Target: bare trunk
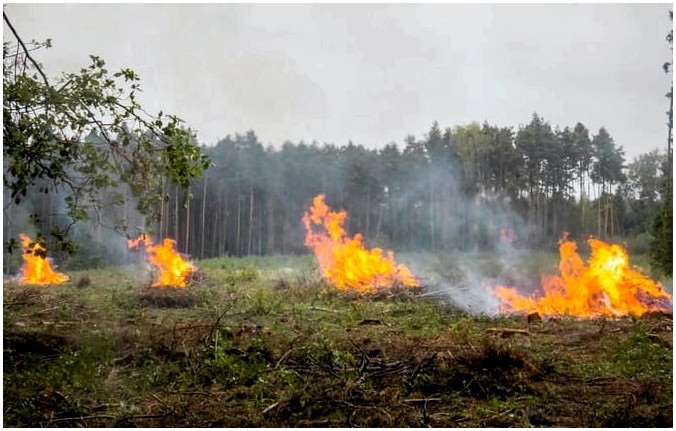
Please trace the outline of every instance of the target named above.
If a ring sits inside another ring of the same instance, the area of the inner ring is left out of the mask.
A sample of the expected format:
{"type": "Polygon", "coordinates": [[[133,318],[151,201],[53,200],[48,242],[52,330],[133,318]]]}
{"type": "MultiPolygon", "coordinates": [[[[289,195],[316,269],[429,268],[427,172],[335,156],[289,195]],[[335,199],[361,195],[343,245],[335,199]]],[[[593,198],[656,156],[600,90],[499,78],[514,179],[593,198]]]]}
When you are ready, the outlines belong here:
{"type": "Polygon", "coordinates": [[[176,240],[178,242],[180,236],[179,231],[179,204],[178,187],[175,186],[174,201],[175,199],[174,224],[174,234],[173,236],[176,240]]]}
{"type": "Polygon", "coordinates": [[[240,248],[241,242],[241,193],[239,184],[238,182],[237,191],[237,221],[236,240],[236,244],[237,256],[241,256],[241,246],[240,248]]]}
{"type": "Polygon", "coordinates": [[[434,193],[433,176],[430,170],[430,202],[429,206],[430,220],[430,240],[431,250],[434,251],[435,249],[435,234],[434,211],[434,193]]]}
{"type": "Polygon", "coordinates": [[[189,243],[190,219],[190,213],[191,215],[190,206],[190,190],[186,191],[187,195],[187,199],[185,209],[186,207],[186,211],[185,234],[185,243],[184,250],[187,255],[190,251],[189,243]]]}
{"type": "Polygon", "coordinates": [[[268,223],[267,236],[267,254],[270,255],[274,253],[274,204],[273,199],[271,194],[268,194],[267,199],[267,219],[268,223]]]}
{"type": "MultiPolygon", "coordinates": [[[[6,221],[7,219],[7,230],[3,232],[4,234],[4,241],[8,242],[12,236],[12,209],[14,204],[10,196],[10,201],[8,207],[7,216],[6,221]]],[[[5,272],[7,275],[11,274],[11,254],[7,251],[5,262],[5,272]]],[[[7,250],[7,248],[4,249],[7,250]]]]}
{"type": "Polygon", "coordinates": [[[365,237],[369,237],[370,231],[370,203],[371,185],[369,184],[367,191],[367,195],[365,225],[365,232],[364,230],[365,237]]]}
{"type": "Polygon", "coordinates": [[[257,217],[258,223],[257,222],[258,234],[257,232],[258,246],[257,255],[261,257],[262,251],[262,229],[263,223],[261,222],[262,218],[262,207],[260,204],[257,208],[257,213],[258,213],[257,217]]]}
{"type": "Polygon", "coordinates": [[[200,259],[204,259],[204,245],[205,241],[206,221],[206,204],[207,182],[207,178],[206,174],[204,178],[203,196],[202,209],[201,232],[201,239],[200,244],[201,248],[200,253],[200,259]]]}
{"type": "Polygon", "coordinates": [[[211,256],[213,257],[219,255],[219,244],[220,236],[219,227],[221,215],[222,208],[220,202],[216,209],[215,217],[213,217],[211,241],[211,256]]]}
{"type": "Polygon", "coordinates": [[[253,224],[254,202],[254,196],[253,187],[254,186],[250,185],[249,214],[248,232],[247,255],[252,255],[252,242],[253,224]]]}
{"type": "Polygon", "coordinates": [[[165,198],[164,200],[166,182],[163,182],[162,189],[162,196],[160,208],[158,234],[161,239],[162,236],[165,223],[165,211],[166,213],[165,204],[165,198]]]}
{"type": "Polygon", "coordinates": [[[378,240],[380,236],[381,228],[382,214],[383,210],[383,206],[382,204],[378,206],[378,216],[376,228],[376,240],[378,240]]]}

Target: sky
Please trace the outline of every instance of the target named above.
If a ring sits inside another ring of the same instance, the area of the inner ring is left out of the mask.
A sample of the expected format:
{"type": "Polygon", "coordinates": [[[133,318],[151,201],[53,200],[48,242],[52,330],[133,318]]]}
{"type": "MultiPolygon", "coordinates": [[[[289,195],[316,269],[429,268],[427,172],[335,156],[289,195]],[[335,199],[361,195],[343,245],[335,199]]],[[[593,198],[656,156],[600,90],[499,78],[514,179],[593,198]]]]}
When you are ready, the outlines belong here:
{"type": "MultiPolygon", "coordinates": [[[[535,111],[555,128],[583,123],[594,135],[603,126],[625,151],[627,160],[655,148],[666,149],[668,99],[671,77],[662,71],[662,64],[673,57],[665,37],[672,25],[667,15],[672,3],[646,4],[265,4],[6,4],[5,12],[24,41],[52,38],[53,48],[33,53],[51,78],[88,66],[90,53],[105,59],[108,69],[133,68],[142,79],[141,104],[150,112],[174,113],[186,121],[202,144],[213,145],[226,136],[253,130],[265,145],[281,146],[285,141],[345,144],[351,142],[378,149],[393,141],[402,148],[407,134],[423,138],[435,120],[443,128],[477,122],[517,129],[528,123],[535,111]]],[[[12,36],[4,25],[4,41],[12,36]]]]}

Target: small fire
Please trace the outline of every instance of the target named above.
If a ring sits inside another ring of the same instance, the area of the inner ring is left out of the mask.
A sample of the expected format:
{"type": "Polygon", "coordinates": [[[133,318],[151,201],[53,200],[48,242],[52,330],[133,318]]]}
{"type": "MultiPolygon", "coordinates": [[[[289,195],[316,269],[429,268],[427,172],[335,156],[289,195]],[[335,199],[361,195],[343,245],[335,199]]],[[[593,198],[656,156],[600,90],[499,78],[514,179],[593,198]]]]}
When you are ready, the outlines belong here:
{"type": "Polygon", "coordinates": [[[318,260],[325,278],[331,282],[339,289],[352,288],[362,292],[371,292],[376,289],[400,285],[408,287],[419,287],[419,282],[405,265],[395,265],[393,251],[384,252],[381,248],[364,249],[362,234],[357,234],[352,238],[347,238],[342,225],[347,217],[346,211],[334,212],[324,203],[325,195],[319,194],[313,200],[313,206],[304,215],[302,220],[307,232],[305,241],[305,245],[313,250],[318,260]],[[322,232],[315,232],[313,225],[323,228],[322,232]]]}
{"type": "Polygon", "coordinates": [[[129,248],[137,248],[141,242],[144,244],[146,252],[146,258],[148,262],[156,267],[159,271],[159,275],[152,285],[154,287],[164,287],[168,286],[177,287],[183,287],[187,286],[189,277],[195,269],[190,263],[183,259],[180,255],[174,248],[175,240],[166,237],[161,245],[154,245],[149,236],[143,234],[135,239],[126,241],[129,248]]]}
{"type": "Polygon", "coordinates": [[[562,275],[542,276],[541,282],[544,295],[523,296],[513,287],[497,286],[493,293],[502,300],[501,311],[506,313],[517,312],[536,312],[545,316],[568,315],[582,317],[616,316],[633,315],[638,316],[651,311],[666,311],[671,312],[672,296],[663,289],[662,285],[630,268],[628,254],[624,248],[616,244],[610,245],[597,239],[590,238],[588,242],[591,248],[591,254],[586,265],[577,252],[575,243],[567,239],[566,233],[559,242],[560,258],[559,268],[562,275]]]}
{"type": "Polygon", "coordinates": [[[46,256],[46,248],[39,242],[34,242],[26,235],[21,232],[20,237],[23,254],[23,264],[21,270],[20,284],[38,285],[62,284],[70,280],[69,276],[58,272],[52,269],[50,261],[46,256]]]}

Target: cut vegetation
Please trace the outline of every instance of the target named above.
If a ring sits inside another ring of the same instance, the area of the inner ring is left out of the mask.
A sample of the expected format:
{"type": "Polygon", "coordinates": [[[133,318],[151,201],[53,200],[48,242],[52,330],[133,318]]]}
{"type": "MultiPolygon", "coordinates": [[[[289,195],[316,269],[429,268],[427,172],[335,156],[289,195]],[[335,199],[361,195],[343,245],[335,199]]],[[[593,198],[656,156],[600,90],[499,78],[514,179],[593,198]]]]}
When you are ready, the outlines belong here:
{"type": "Polygon", "coordinates": [[[547,426],[556,427],[673,426],[673,316],[650,313],[639,318],[577,320],[572,318],[546,319],[535,316],[488,317],[472,315],[420,289],[401,289],[369,295],[340,291],[322,281],[312,258],[213,259],[198,263],[203,276],[192,281],[187,289],[150,288],[141,267],[122,267],[71,274],[71,281],[61,286],[33,287],[9,283],[4,284],[4,425],[18,427],[183,427],[458,427],[547,426]]]}

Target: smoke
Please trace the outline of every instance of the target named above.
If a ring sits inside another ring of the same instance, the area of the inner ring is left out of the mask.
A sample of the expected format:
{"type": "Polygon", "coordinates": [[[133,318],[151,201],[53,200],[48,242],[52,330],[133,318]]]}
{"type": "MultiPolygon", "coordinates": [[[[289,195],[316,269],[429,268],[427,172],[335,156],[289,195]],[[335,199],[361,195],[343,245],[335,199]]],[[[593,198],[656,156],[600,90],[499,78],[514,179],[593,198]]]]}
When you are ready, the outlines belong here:
{"type": "MultiPolygon", "coordinates": [[[[112,193],[122,192],[126,200],[120,205],[100,205],[95,210],[91,201],[83,202],[89,219],[75,221],[68,215],[67,194],[62,190],[55,191],[50,185],[40,183],[34,187],[35,191],[48,187],[48,193],[31,192],[26,199],[17,204],[9,200],[9,193],[5,193],[4,200],[5,213],[3,231],[3,239],[6,243],[13,238],[17,240],[19,233],[24,233],[33,239],[37,239],[37,235],[41,234],[47,246],[47,255],[54,260],[57,267],[66,270],[73,270],[118,265],[135,261],[135,257],[126,247],[125,231],[144,224],[144,218],[136,209],[136,199],[131,196],[125,185],[121,184],[112,190],[100,191],[97,197],[100,203],[111,203],[112,193]],[[65,239],[73,241],[77,248],[75,253],[60,249],[58,240],[52,232],[67,232],[65,239]]],[[[7,274],[16,272],[20,264],[20,252],[15,250],[12,254],[4,253],[3,264],[7,274]]]]}
{"type": "Polygon", "coordinates": [[[533,233],[521,215],[516,212],[509,197],[482,188],[479,182],[468,183],[461,167],[453,162],[442,168],[434,168],[411,176],[403,196],[404,200],[417,199],[420,206],[427,204],[430,208],[431,227],[425,242],[434,245],[435,252],[428,251],[398,254],[396,259],[408,265],[424,284],[424,295],[443,299],[472,314],[494,315],[499,313],[500,301],[492,292],[493,288],[500,284],[521,286],[534,289],[537,284],[537,277],[529,278],[523,274],[533,254],[526,245],[533,233]],[[424,197],[431,194],[437,197],[437,203],[423,202],[424,197]],[[430,191],[434,186],[439,189],[430,191]]]}

